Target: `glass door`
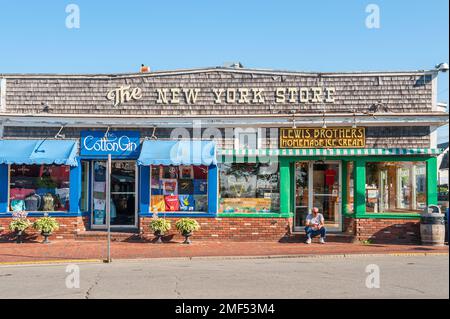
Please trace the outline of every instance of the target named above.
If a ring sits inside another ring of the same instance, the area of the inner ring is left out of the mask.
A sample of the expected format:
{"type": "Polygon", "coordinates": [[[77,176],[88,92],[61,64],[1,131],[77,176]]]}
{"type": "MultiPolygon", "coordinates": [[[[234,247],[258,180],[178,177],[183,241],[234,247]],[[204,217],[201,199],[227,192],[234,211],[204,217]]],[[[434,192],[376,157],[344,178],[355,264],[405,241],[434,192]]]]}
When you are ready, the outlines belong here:
{"type": "Polygon", "coordinates": [[[314,162],[309,162],[299,162],[295,163],[295,208],[294,231],[304,231],[306,217],[311,211],[313,207],[319,208],[319,212],[323,214],[325,220],[325,224],[328,230],[342,231],[341,208],[341,162],[320,161],[314,162]]]}
{"type": "Polygon", "coordinates": [[[295,165],[295,208],[294,231],[300,231],[305,224],[305,220],[307,215],[308,215],[310,203],[309,202],[309,162],[296,162],[295,165]]]}
{"type": "Polygon", "coordinates": [[[312,194],[313,201],[312,206],[319,208],[319,212],[323,214],[326,227],[331,230],[341,230],[340,197],[341,192],[340,171],[340,162],[319,162],[321,161],[312,163],[312,177],[313,181],[312,194]]]}
{"type": "Polygon", "coordinates": [[[91,224],[93,229],[101,229],[106,228],[106,201],[109,200],[111,209],[110,213],[111,223],[111,227],[137,227],[137,196],[136,192],[137,178],[137,169],[135,161],[112,161],[111,174],[111,196],[108,200],[106,197],[106,161],[94,161],[92,172],[92,220],[91,224]]]}

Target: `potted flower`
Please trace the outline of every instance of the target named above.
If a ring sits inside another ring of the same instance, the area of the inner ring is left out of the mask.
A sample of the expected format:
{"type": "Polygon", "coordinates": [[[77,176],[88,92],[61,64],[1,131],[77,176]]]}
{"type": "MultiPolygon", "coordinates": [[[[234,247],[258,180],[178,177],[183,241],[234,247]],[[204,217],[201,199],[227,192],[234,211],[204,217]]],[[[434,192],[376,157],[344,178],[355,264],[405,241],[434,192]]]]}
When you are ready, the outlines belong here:
{"type": "Polygon", "coordinates": [[[42,236],[44,236],[44,240],[43,243],[49,243],[48,238],[54,231],[59,229],[59,225],[55,218],[49,217],[43,217],[41,218],[40,218],[34,222],[33,226],[36,230],[40,231],[42,236]]]}
{"type": "Polygon", "coordinates": [[[14,232],[15,232],[16,238],[16,243],[22,243],[22,240],[23,234],[26,229],[31,226],[31,222],[26,218],[28,213],[24,212],[14,212],[13,215],[12,220],[9,225],[9,229],[14,232]]]}
{"type": "Polygon", "coordinates": [[[171,222],[163,218],[157,218],[155,219],[154,219],[150,222],[149,227],[154,233],[154,234],[157,238],[156,243],[162,243],[162,237],[165,233],[171,229],[171,222]]]}
{"type": "Polygon", "coordinates": [[[182,218],[176,222],[176,227],[177,229],[185,238],[184,244],[190,244],[191,242],[189,238],[192,234],[193,231],[196,231],[201,227],[195,219],[187,218],[182,218]]]}

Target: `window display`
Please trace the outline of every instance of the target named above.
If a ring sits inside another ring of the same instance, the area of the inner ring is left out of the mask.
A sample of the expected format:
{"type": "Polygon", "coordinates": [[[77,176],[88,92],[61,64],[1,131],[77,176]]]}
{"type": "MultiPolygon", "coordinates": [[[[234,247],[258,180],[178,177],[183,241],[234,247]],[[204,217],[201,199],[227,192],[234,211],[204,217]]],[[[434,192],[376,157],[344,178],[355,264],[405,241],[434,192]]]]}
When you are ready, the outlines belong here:
{"type": "Polygon", "coordinates": [[[279,178],[278,163],[265,164],[259,163],[225,163],[219,165],[220,183],[220,202],[219,212],[224,213],[258,213],[279,212],[279,178]]]}
{"type": "Polygon", "coordinates": [[[208,173],[208,166],[202,166],[186,165],[174,166],[155,165],[151,167],[151,190],[150,209],[153,213],[154,211],[163,212],[206,212],[208,199],[207,197],[208,183],[207,179],[208,173]]]}
{"type": "Polygon", "coordinates": [[[426,166],[424,162],[371,162],[366,164],[366,211],[374,213],[393,212],[421,212],[426,206],[426,166]]]}
{"type": "Polygon", "coordinates": [[[47,211],[69,211],[69,187],[70,167],[63,165],[10,165],[10,180],[9,189],[10,211],[26,211],[30,212],[47,211]]]}

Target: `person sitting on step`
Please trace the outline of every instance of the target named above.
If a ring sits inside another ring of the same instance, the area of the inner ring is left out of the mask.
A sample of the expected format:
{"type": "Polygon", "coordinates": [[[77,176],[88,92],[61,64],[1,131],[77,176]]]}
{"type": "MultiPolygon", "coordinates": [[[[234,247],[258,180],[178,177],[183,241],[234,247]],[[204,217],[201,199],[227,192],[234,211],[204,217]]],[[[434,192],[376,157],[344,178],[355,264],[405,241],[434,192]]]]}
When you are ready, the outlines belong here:
{"type": "Polygon", "coordinates": [[[312,241],[312,237],[319,235],[320,235],[320,243],[323,244],[325,243],[326,230],[324,226],[324,218],[317,207],[313,207],[312,212],[313,213],[308,214],[306,218],[306,225],[305,230],[307,238],[306,243],[310,245],[312,241]]]}

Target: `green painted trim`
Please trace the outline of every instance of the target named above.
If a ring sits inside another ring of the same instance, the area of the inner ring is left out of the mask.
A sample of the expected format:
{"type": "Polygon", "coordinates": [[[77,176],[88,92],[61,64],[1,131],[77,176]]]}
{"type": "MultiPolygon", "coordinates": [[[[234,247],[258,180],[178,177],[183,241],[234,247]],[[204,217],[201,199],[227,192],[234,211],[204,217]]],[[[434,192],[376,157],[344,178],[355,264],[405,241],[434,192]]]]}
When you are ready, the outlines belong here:
{"type": "Polygon", "coordinates": [[[354,216],[354,218],[367,219],[420,219],[420,214],[416,213],[400,213],[392,212],[394,213],[385,212],[384,213],[374,214],[370,214],[358,215],[358,214],[354,216]]]}
{"type": "Polygon", "coordinates": [[[347,206],[347,197],[348,193],[347,184],[347,173],[348,175],[347,165],[348,161],[344,160],[342,162],[342,170],[341,168],[342,173],[341,180],[342,180],[341,191],[341,198],[342,196],[341,203],[341,208],[343,216],[344,215],[348,215],[347,206]]]}
{"type": "Polygon", "coordinates": [[[220,213],[216,216],[219,218],[289,218],[293,217],[292,214],[269,213],[268,213],[220,213]]]}
{"type": "Polygon", "coordinates": [[[354,212],[358,215],[365,215],[366,211],[366,200],[365,196],[366,190],[366,169],[364,160],[359,159],[354,162],[354,212]]]}
{"type": "Polygon", "coordinates": [[[290,162],[284,158],[280,158],[280,196],[280,212],[283,214],[287,214],[291,213],[291,175],[290,162]]]}
{"type": "Polygon", "coordinates": [[[438,200],[437,187],[437,181],[438,177],[437,174],[438,170],[437,165],[437,159],[436,157],[432,157],[426,161],[426,171],[427,187],[426,191],[427,193],[427,206],[432,205],[437,205],[438,200]]]}

